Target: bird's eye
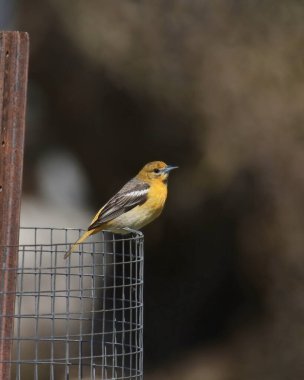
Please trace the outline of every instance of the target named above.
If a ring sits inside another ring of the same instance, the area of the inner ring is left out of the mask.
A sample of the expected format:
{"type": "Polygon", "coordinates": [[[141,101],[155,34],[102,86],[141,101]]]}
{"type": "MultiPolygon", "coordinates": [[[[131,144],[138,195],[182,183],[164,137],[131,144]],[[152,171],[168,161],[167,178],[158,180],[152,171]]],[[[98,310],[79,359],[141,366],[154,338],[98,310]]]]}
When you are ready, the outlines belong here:
{"type": "Polygon", "coordinates": [[[157,174],[161,171],[160,170],[156,168],[157,169],[152,170],[155,171],[153,172],[157,174]]]}

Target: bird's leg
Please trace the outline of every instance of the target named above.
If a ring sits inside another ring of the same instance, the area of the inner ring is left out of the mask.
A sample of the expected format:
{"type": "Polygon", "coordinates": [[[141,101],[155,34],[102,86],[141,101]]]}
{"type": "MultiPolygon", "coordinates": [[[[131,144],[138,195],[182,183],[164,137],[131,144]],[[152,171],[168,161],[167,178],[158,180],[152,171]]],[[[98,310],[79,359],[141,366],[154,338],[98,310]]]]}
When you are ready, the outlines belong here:
{"type": "Polygon", "coordinates": [[[133,230],[132,229],[128,227],[125,227],[121,229],[129,233],[133,233],[133,230]]]}

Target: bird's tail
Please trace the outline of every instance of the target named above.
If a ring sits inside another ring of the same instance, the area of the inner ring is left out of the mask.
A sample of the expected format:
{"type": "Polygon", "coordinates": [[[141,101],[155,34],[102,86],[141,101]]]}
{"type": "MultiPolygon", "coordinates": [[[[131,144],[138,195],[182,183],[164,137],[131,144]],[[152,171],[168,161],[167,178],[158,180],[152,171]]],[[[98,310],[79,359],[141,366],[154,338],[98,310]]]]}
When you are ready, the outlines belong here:
{"type": "Polygon", "coordinates": [[[86,240],[89,236],[97,232],[96,230],[88,230],[74,243],[68,252],[67,251],[64,257],[66,259],[74,252],[78,245],[79,244],[86,240]]]}

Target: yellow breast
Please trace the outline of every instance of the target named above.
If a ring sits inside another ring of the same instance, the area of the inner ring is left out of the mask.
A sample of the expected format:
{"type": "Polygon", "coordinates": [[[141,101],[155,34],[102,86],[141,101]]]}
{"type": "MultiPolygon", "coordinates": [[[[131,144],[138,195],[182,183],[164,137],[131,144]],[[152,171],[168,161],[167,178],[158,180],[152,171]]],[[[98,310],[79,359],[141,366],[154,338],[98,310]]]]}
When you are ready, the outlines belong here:
{"type": "Polygon", "coordinates": [[[159,213],[161,212],[164,206],[167,196],[167,185],[165,184],[161,181],[155,180],[151,185],[150,190],[149,188],[148,198],[146,204],[146,206],[155,210],[156,211],[157,209],[159,213]]]}

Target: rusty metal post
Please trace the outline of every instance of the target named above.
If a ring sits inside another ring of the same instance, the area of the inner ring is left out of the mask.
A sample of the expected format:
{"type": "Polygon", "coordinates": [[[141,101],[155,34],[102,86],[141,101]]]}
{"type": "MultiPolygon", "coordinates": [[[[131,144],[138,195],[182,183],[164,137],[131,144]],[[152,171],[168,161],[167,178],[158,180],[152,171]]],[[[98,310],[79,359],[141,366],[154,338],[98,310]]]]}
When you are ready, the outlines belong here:
{"type": "Polygon", "coordinates": [[[6,380],[10,379],[10,365],[13,331],[16,276],[16,272],[8,269],[17,267],[18,256],[19,223],[22,180],[24,138],[27,80],[29,44],[28,34],[24,32],[0,32],[0,380],[6,380]]]}

